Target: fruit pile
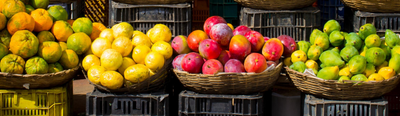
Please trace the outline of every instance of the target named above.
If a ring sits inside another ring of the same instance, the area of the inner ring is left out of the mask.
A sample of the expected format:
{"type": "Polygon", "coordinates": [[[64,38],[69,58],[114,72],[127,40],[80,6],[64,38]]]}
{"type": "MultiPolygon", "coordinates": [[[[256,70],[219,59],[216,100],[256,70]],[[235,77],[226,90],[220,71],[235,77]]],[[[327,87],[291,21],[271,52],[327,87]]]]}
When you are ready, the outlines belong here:
{"type": "Polygon", "coordinates": [[[215,74],[219,72],[230,72],[234,73],[249,72],[253,72],[258,73],[262,72],[272,65],[277,65],[282,55],[290,56],[290,55],[296,48],[296,44],[293,38],[285,35],[270,39],[267,37],[264,38],[260,33],[252,30],[245,26],[239,26],[234,30],[222,17],[216,16],[212,16],[207,19],[204,24],[204,30],[196,30],[190,33],[188,37],[182,36],[178,36],[174,38],[171,44],[175,53],[179,54],[173,61],[173,67],[178,70],[186,71],[190,73],[215,74]]]}
{"type": "Polygon", "coordinates": [[[173,54],[172,46],[168,43],[171,39],[171,32],[169,28],[162,24],[157,24],[145,34],[139,31],[134,31],[133,27],[128,23],[122,22],[115,25],[110,29],[105,29],[101,31],[98,38],[95,38],[92,43],[88,42],[87,48],[91,51],[87,53],[82,61],[82,65],[85,71],[87,71],[88,79],[94,84],[101,85],[109,89],[118,89],[124,86],[129,87],[135,84],[142,82],[154,75],[161,69],[163,68],[165,61],[171,58],[173,54]]]}
{"type": "Polygon", "coordinates": [[[343,32],[339,24],[336,20],[329,20],[324,26],[323,31],[316,29],[310,34],[310,42],[304,41],[300,41],[297,43],[299,49],[294,52],[290,57],[285,58],[284,64],[297,71],[301,72],[305,72],[306,69],[310,69],[309,71],[314,73],[317,77],[328,80],[338,80],[339,82],[343,82],[343,80],[362,81],[380,81],[391,78],[400,72],[400,37],[387,28],[384,39],[379,37],[376,33],[376,28],[371,24],[366,24],[360,27],[360,31],[357,33],[353,32],[349,33],[343,32]]]}
{"type": "Polygon", "coordinates": [[[0,67],[1,72],[17,74],[38,74],[53,73],[72,68],[78,67],[79,59],[78,55],[86,52],[78,46],[85,42],[83,38],[89,38],[89,43],[92,30],[92,28],[89,33],[82,33],[81,29],[86,28],[84,25],[88,25],[92,26],[90,20],[84,18],[76,20],[68,20],[68,12],[61,6],[55,5],[48,8],[49,0],[31,0],[23,2],[19,0],[0,0],[0,58],[1,60],[0,67]],[[79,25],[75,26],[71,27],[71,25],[79,25]]]}

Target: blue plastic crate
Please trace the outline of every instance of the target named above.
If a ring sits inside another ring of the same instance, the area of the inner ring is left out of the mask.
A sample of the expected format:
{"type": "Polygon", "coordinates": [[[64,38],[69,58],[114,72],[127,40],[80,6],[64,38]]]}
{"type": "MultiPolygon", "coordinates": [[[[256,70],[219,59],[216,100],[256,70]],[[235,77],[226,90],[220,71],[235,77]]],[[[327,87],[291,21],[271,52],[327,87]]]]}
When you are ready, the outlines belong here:
{"type": "Polygon", "coordinates": [[[337,20],[343,28],[344,24],[344,18],[345,20],[344,13],[344,4],[339,0],[318,0],[318,7],[320,8],[321,12],[321,25],[323,26],[328,20],[333,19],[337,20]]]}
{"type": "Polygon", "coordinates": [[[224,18],[228,23],[230,23],[235,26],[239,25],[239,13],[240,8],[238,4],[238,3],[233,0],[210,0],[210,16],[220,16],[224,18]]]}

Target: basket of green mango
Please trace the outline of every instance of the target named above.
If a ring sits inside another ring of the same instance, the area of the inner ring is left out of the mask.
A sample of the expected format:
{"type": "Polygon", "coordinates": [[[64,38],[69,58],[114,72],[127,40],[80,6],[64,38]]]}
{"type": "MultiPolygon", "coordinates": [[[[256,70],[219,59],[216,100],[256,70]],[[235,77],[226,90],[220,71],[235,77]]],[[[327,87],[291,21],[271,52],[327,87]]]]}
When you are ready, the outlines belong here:
{"type": "Polygon", "coordinates": [[[285,59],[286,70],[291,80],[298,89],[305,93],[311,94],[328,99],[347,100],[356,100],[369,99],[379,97],[389,92],[397,86],[399,82],[400,62],[400,41],[399,36],[394,33],[390,30],[386,30],[385,37],[380,38],[376,33],[375,27],[370,24],[363,25],[358,33],[352,32],[350,33],[342,32],[339,23],[334,20],[329,20],[324,26],[323,32],[315,28],[310,36],[310,42],[300,41],[297,44],[299,49],[292,53],[291,57],[285,59]]]}

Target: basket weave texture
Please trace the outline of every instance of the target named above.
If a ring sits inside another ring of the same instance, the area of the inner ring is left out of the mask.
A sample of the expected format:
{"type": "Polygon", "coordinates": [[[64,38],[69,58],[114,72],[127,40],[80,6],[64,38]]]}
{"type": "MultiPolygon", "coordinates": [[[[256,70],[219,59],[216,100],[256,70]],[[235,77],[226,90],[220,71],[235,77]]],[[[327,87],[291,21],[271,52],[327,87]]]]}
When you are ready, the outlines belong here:
{"type": "Polygon", "coordinates": [[[249,94],[258,92],[262,92],[266,91],[271,88],[278,78],[280,74],[282,67],[282,63],[279,63],[274,69],[270,70],[266,70],[260,73],[219,73],[214,75],[196,74],[191,74],[185,71],[181,71],[176,69],[172,69],[182,84],[187,88],[191,90],[199,93],[212,94],[249,94]]]}
{"type": "Polygon", "coordinates": [[[397,0],[342,0],[342,1],[345,5],[358,10],[368,12],[391,12],[395,13],[396,12],[400,12],[400,2],[397,0]]]}
{"type": "Polygon", "coordinates": [[[54,87],[62,85],[72,80],[73,77],[75,77],[78,71],[79,67],[74,67],[76,68],[61,71],[56,73],[38,74],[16,74],[6,73],[0,72],[0,88],[3,89],[42,89],[54,87]]]}
{"type": "Polygon", "coordinates": [[[246,7],[248,7],[257,9],[272,10],[288,10],[302,8],[309,6],[311,6],[316,0],[233,0],[236,2],[246,7]]]}
{"type": "Polygon", "coordinates": [[[326,80],[310,75],[298,72],[286,66],[285,68],[291,80],[298,89],[305,93],[329,99],[338,100],[357,100],[370,99],[380,97],[385,94],[389,92],[396,87],[399,82],[399,75],[393,76],[392,78],[378,82],[374,81],[367,82],[361,81],[354,81],[346,80],[342,83],[335,80],[326,80]]]}
{"type": "MultiPolygon", "coordinates": [[[[155,91],[161,89],[166,84],[169,79],[167,79],[170,71],[171,65],[173,58],[169,58],[171,59],[166,60],[163,67],[159,70],[158,70],[156,74],[148,78],[142,82],[133,84],[128,87],[124,84],[121,88],[117,89],[109,89],[101,85],[98,85],[93,83],[89,81],[89,83],[96,87],[99,90],[104,92],[115,93],[139,93],[155,91]]],[[[88,79],[87,73],[82,67],[82,71],[86,79],[88,79]]]]}
{"type": "Polygon", "coordinates": [[[112,1],[123,3],[129,4],[140,5],[155,4],[175,4],[180,3],[191,2],[191,0],[114,0],[112,1]]]}

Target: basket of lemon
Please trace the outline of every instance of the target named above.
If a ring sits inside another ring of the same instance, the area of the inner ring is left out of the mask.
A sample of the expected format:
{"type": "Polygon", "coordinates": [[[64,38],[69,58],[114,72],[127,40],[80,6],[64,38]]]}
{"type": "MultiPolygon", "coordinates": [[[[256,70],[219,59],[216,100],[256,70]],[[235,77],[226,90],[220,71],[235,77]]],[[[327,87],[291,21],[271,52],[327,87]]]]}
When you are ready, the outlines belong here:
{"type": "Polygon", "coordinates": [[[389,92],[398,85],[400,78],[398,73],[400,72],[400,55],[399,36],[394,33],[390,30],[386,30],[385,38],[380,38],[376,33],[375,27],[371,24],[366,24],[361,27],[359,33],[351,32],[352,33],[341,32],[340,24],[335,20],[329,20],[324,26],[323,31],[316,29],[311,33],[310,42],[302,41],[298,41],[299,50],[293,52],[291,56],[285,60],[286,67],[285,68],[291,80],[297,88],[303,92],[330,99],[349,100],[353,100],[370,99],[379,97],[389,92]]]}
{"type": "Polygon", "coordinates": [[[86,78],[98,89],[102,91],[114,93],[133,93],[146,92],[160,89],[166,82],[171,65],[173,52],[171,45],[168,43],[171,38],[171,32],[168,27],[162,24],[157,24],[145,34],[139,31],[134,31],[132,26],[128,23],[122,22],[115,25],[110,29],[106,29],[102,30],[98,37],[91,43],[91,51],[93,54],[86,55],[82,62],[83,72],[86,78]]]}

